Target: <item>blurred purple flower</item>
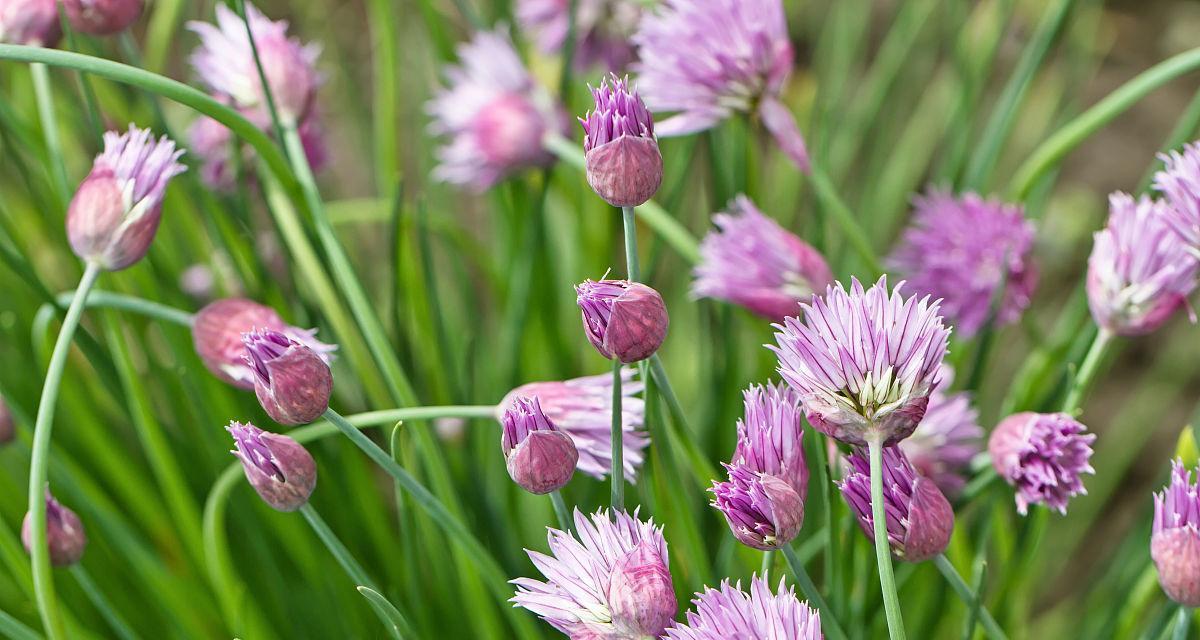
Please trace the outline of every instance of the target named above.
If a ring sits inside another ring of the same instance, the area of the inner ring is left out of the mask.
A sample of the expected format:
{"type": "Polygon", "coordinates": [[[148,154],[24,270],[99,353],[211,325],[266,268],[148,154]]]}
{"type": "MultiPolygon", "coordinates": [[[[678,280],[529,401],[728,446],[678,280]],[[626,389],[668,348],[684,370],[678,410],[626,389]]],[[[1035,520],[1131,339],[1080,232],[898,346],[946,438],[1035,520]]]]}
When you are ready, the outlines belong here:
{"type": "MultiPolygon", "coordinates": [[[[235,144],[232,132],[222,124],[207,116],[199,116],[188,129],[189,149],[195,156],[201,158],[200,176],[205,185],[214,190],[225,193],[233,192],[237,177],[234,172],[233,154],[236,148],[241,150],[243,166],[251,164],[255,156],[251,149],[243,147],[239,141],[235,144]]],[[[313,108],[300,124],[298,131],[309,165],[314,172],[320,172],[328,163],[328,154],[318,109],[313,108]]],[[[254,174],[246,174],[251,179],[254,174]]]]}
{"type": "Polygon", "coordinates": [[[246,350],[245,360],[254,372],[255,393],[264,411],[276,422],[283,425],[305,424],[316,420],[327,410],[333,384],[330,368],[320,355],[307,346],[281,333],[267,329],[256,329],[242,335],[246,350]]]}
{"type": "Polygon", "coordinates": [[[275,331],[313,350],[327,364],[332,361],[336,346],[323,343],[315,339],[316,329],[301,329],[289,325],[271,308],[245,298],[227,298],[213,301],[195,314],[192,331],[195,350],[208,370],[220,379],[241,389],[254,390],[255,373],[253,368],[245,360],[246,353],[243,335],[256,329],[275,331]]]}
{"type": "Polygon", "coordinates": [[[986,322],[997,291],[1003,281],[1004,292],[996,320],[998,325],[1016,321],[1029,303],[1038,278],[1031,256],[1035,232],[1032,223],[1025,219],[1022,207],[984,199],[971,192],[957,197],[948,192],[935,190],[916,199],[912,225],[905,232],[889,260],[891,267],[906,278],[916,292],[941,299],[941,309],[947,320],[963,338],[973,336],[986,322]]]}
{"type": "Polygon", "coordinates": [[[544,494],[560,489],[568,483],[575,470],[579,456],[571,437],[560,430],[546,417],[536,397],[530,398],[517,396],[511,401],[502,418],[502,449],[510,477],[521,487],[534,494],[544,494]]]}
{"type": "Polygon", "coordinates": [[[1194,142],[1184,146],[1182,150],[1158,155],[1165,167],[1154,175],[1154,188],[1163,194],[1171,206],[1165,210],[1167,223],[1195,255],[1200,255],[1200,144],[1194,142]]]}
{"type": "Polygon", "coordinates": [[[142,14],[146,0],[62,0],[63,6],[70,21],[72,28],[79,32],[100,36],[114,35],[130,27],[142,14]]]}
{"type": "Polygon", "coordinates": [[[1163,491],[1154,495],[1155,508],[1150,548],[1163,590],[1171,599],[1187,607],[1200,607],[1200,488],[1182,462],[1177,459],[1173,463],[1170,481],[1163,491]]]}
{"type": "Polygon", "coordinates": [[[613,75],[603,79],[599,87],[593,88],[594,109],[580,119],[585,135],[584,141],[586,176],[589,184],[600,197],[615,207],[627,207],[640,206],[654,196],[662,182],[663,163],[654,129],[653,119],[635,89],[630,90],[627,80],[613,75]]]}
{"type": "Polygon", "coordinates": [[[669,325],[669,318],[661,294],[645,284],[623,280],[586,280],[575,287],[577,294],[577,303],[581,310],[584,329],[589,340],[602,356],[628,364],[649,358],[660,348],[665,339],[669,325]]]}
{"type": "Polygon", "coordinates": [[[57,9],[57,0],[0,0],[0,43],[34,46],[54,47],[61,37],[61,25],[57,9]]]}
{"type": "MultiPolygon", "coordinates": [[[[636,0],[577,0],[575,19],[575,47],[573,66],[578,71],[584,71],[601,64],[606,71],[621,72],[635,59],[635,50],[630,40],[642,12],[642,4],[636,0]]],[[[548,54],[560,53],[566,41],[569,23],[569,0],[519,0],[516,9],[516,17],[521,29],[533,33],[539,51],[548,54]]]]}
{"type": "Polygon", "coordinates": [[[949,497],[957,496],[965,485],[971,460],[982,450],[984,430],[978,423],[978,411],[971,405],[970,394],[966,392],[948,393],[954,371],[947,365],[942,366],[939,383],[931,395],[924,417],[911,436],[900,442],[898,446],[920,474],[930,479],[949,497]]]}
{"type": "Polygon", "coordinates": [[[693,600],[694,610],[686,612],[686,622],[676,624],[667,631],[665,637],[671,640],[819,640],[823,639],[819,613],[797,598],[793,588],[786,589],[782,577],[774,594],[764,578],[752,577],[749,593],[742,591],[740,581],[731,587],[727,580],[721,583],[720,590],[708,587],[693,600]]]}
{"type": "Polygon", "coordinates": [[[747,546],[764,551],[781,548],[789,543],[798,535],[804,521],[804,498],[783,478],[755,471],[745,464],[723,464],[728,473],[728,482],[714,481],[710,490],[714,496],[713,506],[721,511],[736,539],[747,546]]]}
{"type": "Polygon", "coordinates": [[[753,471],[778,477],[791,486],[801,499],[805,499],[809,478],[809,471],[804,457],[803,442],[803,420],[799,397],[790,387],[772,382],[764,386],[753,385],[743,392],[744,402],[744,418],[737,422],[737,443],[732,462],[736,465],[744,465],[753,471]]]}
{"type": "MultiPolygon", "coordinates": [[[[47,542],[51,564],[57,567],[64,567],[78,563],[83,555],[88,541],[84,527],[77,514],[57,501],[47,487],[45,493],[46,506],[47,542]]],[[[27,553],[32,553],[32,532],[33,522],[28,511],[23,520],[21,531],[21,540],[27,553]]]]}
{"type": "Polygon", "coordinates": [[[993,465],[1000,476],[1016,489],[1016,502],[1019,513],[1025,515],[1030,504],[1043,504],[1064,514],[1070,498],[1078,494],[1087,494],[1080,475],[1095,472],[1089,463],[1093,451],[1091,445],[1096,436],[1086,432],[1086,427],[1065,413],[1043,414],[1023,412],[1005,418],[993,431],[989,440],[988,449],[993,465]]]}
{"type": "Polygon", "coordinates": [[[701,261],[694,271],[693,296],[720,299],[737,304],[772,321],[783,322],[786,317],[798,315],[801,302],[834,283],[830,269],[819,252],[760,211],[746,195],[740,195],[727,206],[727,211],[712,216],[717,229],[708,233],[701,243],[701,261]]]}
{"type": "Polygon", "coordinates": [[[633,66],[647,104],[652,111],[679,112],[674,116],[659,123],[659,134],[667,138],[707,130],[736,112],[756,112],[788,157],[804,172],[809,168],[808,152],[793,116],[778,99],[793,65],[793,51],[788,35],[782,0],[666,0],[644,15],[632,40],[639,48],[639,59],[633,66]]]}
{"type": "Polygon", "coordinates": [[[278,511],[289,512],[297,510],[307,503],[316,486],[317,472],[315,461],[304,447],[288,436],[263,431],[252,424],[232,421],[226,428],[234,439],[235,449],[231,452],[241,461],[246,478],[254,489],[267,504],[278,511]]]}

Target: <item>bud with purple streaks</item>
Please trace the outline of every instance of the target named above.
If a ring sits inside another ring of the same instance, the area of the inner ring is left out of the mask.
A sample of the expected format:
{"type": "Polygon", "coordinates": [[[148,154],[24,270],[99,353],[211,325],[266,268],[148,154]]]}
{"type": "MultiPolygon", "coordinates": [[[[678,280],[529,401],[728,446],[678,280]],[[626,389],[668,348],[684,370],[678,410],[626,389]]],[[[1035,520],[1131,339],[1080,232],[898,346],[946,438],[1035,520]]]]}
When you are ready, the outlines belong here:
{"type": "Polygon", "coordinates": [[[295,511],[307,503],[316,485],[317,473],[315,462],[306,449],[290,437],[263,431],[252,424],[233,421],[226,428],[235,440],[235,449],[231,452],[241,460],[246,478],[254,489],[267,504],[278,511],[287,512],[295,511]]]}
{"type": "Polygon", "coordinates": [[[730,477],[727,482],[714,482],[710,490],[714,496],[713,506],[723,513],[731,530],[738,541],[753,548],[766,551],[783,547],[797,536],[803,524],[804,516],[804,498],[780,477],[755,471],[743,464],[736,465],[724,464],[730,477]]]}
{"type": "Polygon", "coordinates": [[[576,286],[577,302],[582,311],[584,327],[589,340],[604,357],[628,364],[648,358],[656,352],[665,339],[669,323],[667,310],[660,294],[652,288],[643,284],[624,280],[587,281],[576,286]]]}
{"type": "Polygon", "coordinates": [[[613,74],[602,81],[599,87],[592,89],[595,107],[580,120],[585,133],[584,141],[587,182],[599,196],[611,205],[619,207],[634,207],[645,203],[658,191],[663,175],[663,163],[654,129],[653,118],[635,89],[630,90],[627,79],[622,79],[613,74]]]}
{"type": "Polygon", "coordinates": [[[223,381],[245,390],[253,390],[255,386],[254,368],[246,360],[246,350],[242,335],[256,329],[266,329],[280,333],[292,340],[311,348],[328,365],[337,346],[323,343],[315,339],[316,329],[301,329],[288,325],[274,309],[245,298],[227,298],[213,301],[195,314],[192,332],[194,348],[208,370],[223,381]]]}
{"type": "Polygon", "coordinates": [[[270,330],[254,330],[242,336],[247,350],[246,361],[255,373],[255,392],[261,406],[272,419],[283,425],[295,425],[308,423],[317,419],[327,410],[332,388],[332,376],[328,365],[310,348],[278,332],[270,330]]]}
{"type": "Polygon", "coordinates": [[[571,437],[557,428],[544,413],[537,398],[517,397],[509,403],[502,417],[502,447],[509,474],[518,485],[533,494],[546,494],[561,488],[567,484],[573,475],[579,456],[577,449],[571,437]]]}
{"type": "MultiPolygon", "coordinates": [[[[87,537],[82,523],[77,514],[57,501],[46,488],[46,502],[47,540],[51,564],[57,567],[63,567],[75,564],[82,558],[87,542],[87,537]]],[[[27,512],[22,525],[21,539],[27,552],[32,552],[32,520],[27,512]]]]}

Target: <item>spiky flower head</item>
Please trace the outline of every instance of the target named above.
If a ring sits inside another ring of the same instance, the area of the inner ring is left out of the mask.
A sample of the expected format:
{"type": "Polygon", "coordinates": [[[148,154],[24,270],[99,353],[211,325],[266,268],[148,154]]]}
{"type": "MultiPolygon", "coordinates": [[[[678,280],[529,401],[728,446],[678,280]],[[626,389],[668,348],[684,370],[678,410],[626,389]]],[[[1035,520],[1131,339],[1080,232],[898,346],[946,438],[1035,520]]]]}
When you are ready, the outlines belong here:
{"type": "Polygon", "coordinates": [[[435,178],[483,192],[508,176],[532,167],[549,165],[554,159],[541,142],[548,134],[562,132],[563,121],[559,108],[524,66],[505,30],[477,32],[470,42],[458,46],[459,64],[447,67],[444,74],[448,84],[426,105],[431,118],[430,131],[447,139],[436,152],[438,164],[433,173],[435,178]]]}
{"type": "MultiPolygon", "coordinates": [[[[527,383],[509,392],[497,406],[497,419],[503,423],[503,416],[518,397],[536,398],[545,416],[559,429],[571,437],[579,454],[577,470],[599,479],[605,479],[611,470],[612,374],[602,374],[563,381],[551,381],[527,383]]],[[[643,389],[642,383],[633,379],[633,369],[625,368],[622,372],[622,414],[624,475],[628,481],[634,482],[644,458],[643,450],[649,443],[648,435],[641,429],[644,423],[644,401],[636,395],[643,389]]]]}
{"type": "Polygon", "coordinates": [[[790,543],[798,534],[804,521],[804,497],[781,477],[755,471],[745,464],[723,464],[728,473],[728,481],[723,482],[715,481],[710,489],[714,497],[712,505],[723,513],[731,530],[738,541],[750,547],[766,551],[780,548],[790,543]]]}
{"type": "Polygon", "coordinates": [[[930,397],[925,415],[911,436],[900,442],[898,446],[920,474],[932,480],[946,496],[958,496],[965,486],[971,461],[982,450],[984,430],[978,423],[978,411],[972,406],[970,394],[966,392],[948,393],[953,375],[951,367],[943,364],[939,383],[930,397]]]}
{"type": "Polygon", "coordinates": [[[274,509],[285,512],[295,511],[307,503],[316,486],[317,470],[315,462],[305,448],[290,437],[263,431],[252,424],[232,421],[226,428],[234,439],[235,447],[231,452],[241,461],[246,478],[262,499],[274,509]]]}
{"type": "Polygon", "coordinates": [[[602,356],[628,364],[648,358],[656,352],[665,340],[669,324],[669,317],[661,295],[650,286],[625,280],[587,280],[575,287],[577,294],[577,303],[582,312],[583,325],[588,339],[602,356]]]}
{"type": "MultiPolygon", "coordinates": [[[[636,0],[576,0],[573,64],[576,71],[584,71],[599,66],[608,71],[621,72],[635,59],[635,50],[629,39],[636,27],[643,10],[641,3],[636,0]]],[[[519,0],[516,7],[516,17],[522,31],[531,32],[540,51],[547,54],[561,53],[567,39],[571,8],[568,0],[519,0]]]]}
{"type": "Polygon", "coordinates": [[[1099,326],[1116,335],[1142,335],[1156,330],[1177,310],[1185,305],[1197,282],[1198,262],[1181,238],[1169,227],[1168,220],[1172,215],[1170,204],[1144,196],[1136,201],[1128,194],[1117,192],[1110,195],[1110,214],[1106,228],[1095,234],[1093,250],[1088,262],[1087,291],[1092,315],[1099,326]]]}
{"type": "Polygon", "coordinates": [[[245,361],[255,373],[255,392],[261,406],[272,419],[283,425],[305,424],[316,420],[327,410],[332,389],[332,375],[328,364],[311,348],[281,333],[267,329],[257,328],[242,335],[246,351],[245,361]]]}
{"type": "Polygon", "coordinates": [[[250,390],[255,389],[255,370],[246,360],[246,350],[243,335],[256,329],[278,332],[287,338],[308,347],[327,364],[331,362],[337,346],[323,343],[316,339],[317,329],[302,329],[286,324],[274,309],[245,298],[224,298],[208,304],[195,315],[192,329],[193,343],[196,351],[207,369],[220,379],[241,389],[250,390]]]}
{"type": "Polygon", "coordinates": [[[1035,232],[1032,223],[1025,218],[1022,206],[984,199],[972,192],[956,197],[948,191],[935,190],[916,199],[913,220],[889,260],[890,266],[906,278],[915,292],[941,298],[941,310],[946,319],[964,338],[974,335],[987,321],[999,289],[1003,286],[1003,296],[997,308],[996,324],[1005,324],[1017,320],[1030,302],[1037,279],[1032,253],[1035,232]]]}
{"type": "Polygon", "coordinates": [[[544,414],[537,398],[516,397],[509,404],[502,418],[502,447],[510,477],[521,487],[534,494],[545,494],[563,487],[569,482],[575,470],[579,455],[571,437],[558,429],[544,414]]]}
{"type": "MultiPolygon", "coordinates": [[[[81,520],[75,512],[58,502],[47,487],[45,492],[46,508],[47,542],[51,564],[57,567],[63,567],[75,564],[82,558],[87,544],[87,536],[81,520]]],[[[32,553],[32,513],[26,513],[22,524],[21,539],[27,553],[32,553]]]]}
{"type": "Polygon", "coordinates": [[[794,61],[781,0],[665,0],[643,17],[633,41],[639,48],[640,61],[633,65],[647,106],[653,111],[678,112],[658,125],[659,134],[666,137],[684,135],[709,129],[735,113],[756,113],[784,151],[801,170],[807,171],[810,159],[794,118],[779,98],[794,61]]]}
{"type": "Polygon", "coordinates": [[[1200,488],[1182,462],[1177,459],[1173,463],[1170,481],[1163,491],[1154,495],[1155,508],[1150,547],[1152,557],[1159,575],[1159,581],[1165,593],[1173,600],[1187,607],[1200,607],[1200,488]]]}
{"type": "Polygon", "coordinates": [[[693,599],[694,610],[686,612],[686,621],[668,629],[665,637],[671,640],[731,640],[754,639],[785,640],[823,640],[819,613],[797,598],[793,587],[785,589],[785,581],[781,578],[776,591],[772,592],[765,578],[754,576],[751,581],[749,593],[742,591],[740,581],[731,586],[728,580],[722,581],[720,589],[707,587],[693,599]]]}
{"type": "Polygon", "coordinates": [[[34,46],[52,47],[57,44],[61,36],[61,25],[57,9],[57,0],[1,0],[0,5],[0,43],[34,46]]]}
{"type": "Polygon", "coordinates": [[[113,35],[125,30],[138,20],[144,10],[145,0],[62,0],[64,8],[73,29],[86,34],[101,36],[113,35]]]}
{"type": "Polygon", "coordinates": [[[668,566],[667,546],[660,529],[651,521],[641,522],[634,513],[599,511],[589,517],[576,509],[574,519],[578,539],[570,533],[551,528],[547,533],[551,556],[526,549],[533,563],[547,580],[520,578],[510,581],[518,587],[512,602],[535,613],[552,626],[573,639],[639,640],[660,637],[675,616],[677,605],[668,566]]]}
{"type": "Polygon", "coordinates": [[[1194,142],[1184,146],[1181,151],[1174,151],[1158,156],[1164,164],[1163,169],[1155,174],[1153,183],[1155,189],[1163,194],[1170,206],[1165,212],[1167,224],[1194,254],[1200,255],[1200,143],[1194,142]]]}
{"type": "Polygon", "coordinates": [[[759,210],[747,196],[739,195],[727,206],[726,211],[715,214],[712,219],[717,228],[705,236],[700,246],[701,260],[694,271],[693,295],[724,300],[741,306],[772,321],[783,322],[786,317],[799,314],[799,304],[832,284],[833,278],[827,263],[818,251],[759,210]]]}
{"type": "Polygon", "coordinates": [[[653,119],[636,90],[629,87],[627,78],[618,78],[615,74],[604,79],[598,87],[592,89],[594,108],[579,119],[586,135],[584,140],[586,175],[589,185],[604,200],[615,207],[630,207],[642,205],[656,193],[661,183],[663,172],[663,163],[654,129],[653,119]]]}
{"type": "Polygon", "coordinates": [[[770,382],[765,385],[753,385],[744,391],[744,417],[737,422],[737,443],[732,462],[736,465],[743,465],[755,472],[768,474],[784,480],[802,499],[806,496],[809,474],[803,451],[803,417],[798,395],[787,385],[770,382]]]}
{"type": "Polygon", "coordinates": [[[1029,504],[1043,504],[1064,514],[1070,498],[1078,494],[1086,494],[1081,477],[1083,473],[1095,473],[1089,461],[1093,451],[1091,445],[1096,436],[1086,432],[1086,427],[1065,413],[1042,414],[1030,412],[1022,412],[1005,418],[993,431],[989,439],[988,450],[993,465],[1000,476],[1016,489],[1016,502],[1019,513],[1026,515],[1029,504]]]}
{"type": "Polygon", "coordinates": [[[901,295],[902,282],[890,292],[885,275],[867,290],[854,278],[848,293],[841,283],[829,286],[823,298],[814,295],[810,303],[800,305],[804,318],[788,317],[775,335],[777,345],[768,346],[779,356],[778,372],[799,395],[809,421],[819,431],[848,444],[863,446],[872,438],[881,438],[885,444],[893,444],[911,435],[925,413],[929,397],[937,383],[939,368],[945,355],[950,331],[942,322],[937,302],[901,295]]]}
{"type": "Polygon", "coordinates": [[[192,20],[187,27],[200,37],[201,45],[191,54],[190,61],[203,83],[219,96],[230,101],[238,108],[246,111],[251,120],[264,127],[271,121],[263,77],[279,116],[285,123],[297,124],[303,120],[311,108],[321,78],[315,67],[320,51],[320,46],[303,44],[297,39],[288,37],[288,22],[272,21],[247,1],[244,8],[254,40],[252,46],[245,23],[237,13],[222,4],[216,6],[216,25],[192,20]],[[254,53],[256,47],[264,76],[259,74],[254,53]]]}
{"type": "MultiPolygon", "coordinates": [[[[933,481],[918,474],[898,447],[886,447],[882,454],[883,496],[888,541],[893,554],[899,559],[912,562],[924,561],[944,551],[949,542],[953,530],[954,514],[948,501],[933,481]]],[[[855,513],[862,529],[873,542],[874,538],[869,460],[866,451],[858,450],[847,459],[848,473],[839,485],[845,499],[855,513]]]]}
{"type": "Polygon", "coordinates": [[[10,443],[15,439],[15,424],[13,416],[3,397],[0,395],[0,446],[10,443]]]}

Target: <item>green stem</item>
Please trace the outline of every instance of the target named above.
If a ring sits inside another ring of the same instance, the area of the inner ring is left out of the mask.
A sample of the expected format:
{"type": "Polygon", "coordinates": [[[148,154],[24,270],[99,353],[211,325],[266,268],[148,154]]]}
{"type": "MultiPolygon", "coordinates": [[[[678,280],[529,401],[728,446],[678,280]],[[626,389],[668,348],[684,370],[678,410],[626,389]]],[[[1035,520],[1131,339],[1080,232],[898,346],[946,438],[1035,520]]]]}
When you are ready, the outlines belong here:
{"type": "Polygon", "coordinates": [[[573,532],[572,521],[570,511],[567,507],[559,489],[550,493],[551,501],[561,530],[567,532],[573,532]]]}
{"type": "Polygon", "coordinates": [[[310,503],[305,503],[300,509],[301,513],[312,528],[318,537],[331,553],[348,576],[356,586],[365,586],[379,592],[379,589],[375,583],[310,503]]]}
{"type": "MultiPolygon", "coordinates": [[[[107,308],[135,313],[156,319],[188,327],[192,325],[194,318],[192,313],[173,307],[133,296],[99,290],[95,290],[90,293],[85,303],[85,308],[107,308]]],[[[65,306],[69,305],[74,301],[76,294],[72,292],[63,292],[56,297],[58,304],[65,306]]]]}
{"type": "Polygon", "coordinates": [[[1007,640],[1007,636],[987,609],[978,600],[973,592],[950,562],[942,553],[934,557],[934,563],[952,588],[963,601],[969,609],[976,611],[987,635],[993,640],[1007,640]]]}
{"type": "Polygon", "coordinates": [[[760,571],[760,576],[762,580],[766,581],[769,579],[770,569],[772,565],[772,561],[774,560],[774,550],[764,550],[760,571]]]}
{"type": "Polygon", "coordinates": [[[622,207],[622,211],[628,279],[635,282],[639,281],[640,277],[640,273],[639,260],[637,248],[636,227],[634,220],[634,207],[622,207]]]}
{"type": "Polygon", "coordinates": [[[1097,333],[1076,374],[1061,410],[1066,413],[1072,413],[1078,409],[1083,397],[1093,382],[1108,346],[1113,335],[1101,327],[1097,333]]]}
{"type": "Polygon", "coordinates": [[[237,14],[242,18],[257,73],[265,99],[275,135],[279,139],[283,140],[284,126],[274,98],[272,89],[269,84],[262,64],[252,28],[249,21],[244,0],[235,0],[237,14]]]}
{"type": "Polygon", "coordinates": [[[1180,605],[1172,636],[1173,640],[1186,640],[1191,620],[1192,608],[1180,605]]]}
{"type": "Polygon", "coordinates": [[[100,265],[88,263],[76,291],[75,297],[67,311],[50,359],[36,416],[33,437],[28,490],[28,508],[31,525],[31,543],[32,571],[37,604],[44,627],[50,640],[66,638],[55,596],[47,535],[45,486],[47,482],[50,443],[57,398],[72,339],[80,320],[87,296],[101,273],[100,265]]]}
{"type": "Polygon", "coordinates": [[[890,639],[895,640],[904,640],[906,636],[895,583],[886,526],[886,519],[883,500],[882,435],[873,433],[867,440],[869,453],[870,467],[871,500],[874,544],[890,639]]]}
{"type": "Polygon", "coordinates": [[[77,564],[70,566],[70,571],[81,588],[115,633],[123,640],[134,640],[137,636],[113,607],[103,592],[94,582],[82,564],[77,564]]]}
{"type": "Polygon", "coordinates": [[[611,431],[611,483],[610,506],[615,511],[624,511],[623,435],[622,392],[622,364],[619,360],[614,358],[613,365],[613,381],[611,431]]]}
{"type": "Polygon", "coordinates": [[[71,199],[64,162],[61,153],[61,144],[59,138],[58,122],[54,109],[52,88],[46,65],[42,63],[35,63],[30,65],[37,107],[46,147],[46,154],[56,193],[64,205],[71,199]]]}
{"type": "Polygon", "coordinates": [[[690,435],[690,431],[682,405],[675,393],[659,357],[656,353],[650,359],[650,369],[658,390],[666,401],[673,427],[667,431],[672,437],[672,449],[683,451],[687,462],[698,482],[705,484],[717,476],[716,470],[699,449],[690,435]]]}
{"type": "Polygon", "coordinates": [[[830,213],[833,220],[839,227],[872,274],[883,273],[883,268],[872,247],[869,239],[852,212],[838,194],[830,179],[819,166],[813,165],[809,177],[816,196],[826,211],[830,213]]]}
{"type": "Polygon", "coordinates": [[[822,627],[831,640],[843,640],[848,637],[835,618],[833,611],[817,589],[804,567],[803,561],[798,557],[791,545],[784,545],[781,549],[786,560],[796,580],[809,602],[818,609],[821,614],[822,627]]]}

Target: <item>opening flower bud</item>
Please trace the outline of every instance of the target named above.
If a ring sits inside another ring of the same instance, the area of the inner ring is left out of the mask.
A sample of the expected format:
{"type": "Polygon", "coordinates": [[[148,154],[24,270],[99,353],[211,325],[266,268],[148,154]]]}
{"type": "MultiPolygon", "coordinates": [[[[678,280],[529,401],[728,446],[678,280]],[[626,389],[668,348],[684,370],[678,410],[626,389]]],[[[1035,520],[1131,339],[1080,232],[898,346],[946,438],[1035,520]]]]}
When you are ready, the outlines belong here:
{"type": "Polygon", "coordinates": [[[643,541],[615,564],[608,588],[608,600],[614,625],[630,631],[634,637],[660,637],[672,622],[677,610],[677,603],[670,574],[659,550],[651,541],[643,541]]]}
{"type": "Polygon", "coordinates": [[[627,79],[619,78],[614,74],[602,81],[599,87],[592,89],[596,107],[580,119],[585,133],[585,164],[588,183],[599,196],[613,206],[624,207],[639,206],[649,200],[660,188],[663,172],[663,163],[654,129],[653,118],[636,91],[629,89],[627,79]]]}
{"type": "Polygon", "coordinates": [[[1093,452],[1091,444],[1097,436],[1087,433],[1086,427],[1065,413],[1045,414],[1022,412],[1008,417],[1001,421],[993,431],[988,441],[988,451],[994,467],[1000,476],[1015,488],[1018,513],[1025,515],[1030,504],[1041,504],[1065,514],[1068,502],[1073,496],[1086,493],[1082,480],[1083,473],[1095,473],[1089,462],[1093,452]]]}
{"type": "Polygon", "coordinates": [[[241,460],[246,478],[262,499],[274,509],[285,512],[295,511],[307,503],[316,485],[317,473],[315,462],[306,449],[290,437],[264,431],[249,423],[242,424],[234,421],[226,428],[235,440],[235,449],[231,452],[241,460]]]}
{"type": "Polygon", "coordinates": [[[544,413],[537,398],[517,397],[509,403],[502,418],[502,447],[510,477],[521,487],[534,494],[545,494],[565,486],[573,475],[579,456],[577,449],[571,437],[557,428],[544,413]]]}
{"type": "Polygon", "coordinates": [[[282,425],[296,425],[308,423],[317,419],[327,410],[333,383],[329,366],[310,348],[278,332],[270,330],[255,330],[242,335],[247,354],[246,361],[255,373],[255,392],[261,406],[272,419],[282,425]]]}
{"type": "Polygon", "coordinates": [[[86,34],[102,36],[116,34],[130,27],[141,15],[144,8],[144,0],[62,0],[72,28],[86,34]]]}
{"type": "Polygon", "coordinates": [[[583,323],[589,340],[604,357],[628,364],[648,358],[656,352],[665,340],[669,324],[669,318],[661,295],[651,287],[639,283],[622,280],[587,281],[576,286],[577,302],[582,311],[583,323]]]}
{"type": "Polygon", "coordinates": [[[253,390],[255,386],[255,376],[253,368],[247,362],[243,334],[258,328],[279,332],[294,341],[309,347],[328,364],[337,346],[322,343],[315,338],[316,329],[303,330],[289,325],[271,308],[245,298],[228,298],[214,301],[197,312],[193,324],[192,335],[195,350],[208,370],[223,381],[245,390],[253,390]]]}
{"type": "MultiPolygon", "coordinates": [[[[47,488],[45,496],[46,501],[47,540],[51,564],[57,567],[63,567],[73,565],[81,559],[87,544],[87,537],[82,523],[77,514],[57,501],[47,488]]],[[[22,542],[27,552],[32,552],[32,523],[31,514],[27,513],[23,521],[21,536],[22,542]]]]}
{"type": "Polygon", "coordinates": [[[1159,576],[1159,581],[1165,593],[1173,600],[1187,607],[1200,607],[1200,496],[1198,483],[1193,482],[1191,474],[1184,466],[1181,460],[1175,460],[1170,481],[1163,491],[1154,495],[1155,508],[1150,547],[1151,555],[1159,576]]]}
{"type": "Polygon", "coordinates": [[[730,476],[728,482],[714,482],[710,491],[715,495],[712,505],[724,514],[732,532],[739,542],[759,550],[771,550],[783,547],[797,536],[803,524],[804,516],[804,499],[782,478],[769,474],[756,472],[747,466],[724,464],[730,476]]]}

